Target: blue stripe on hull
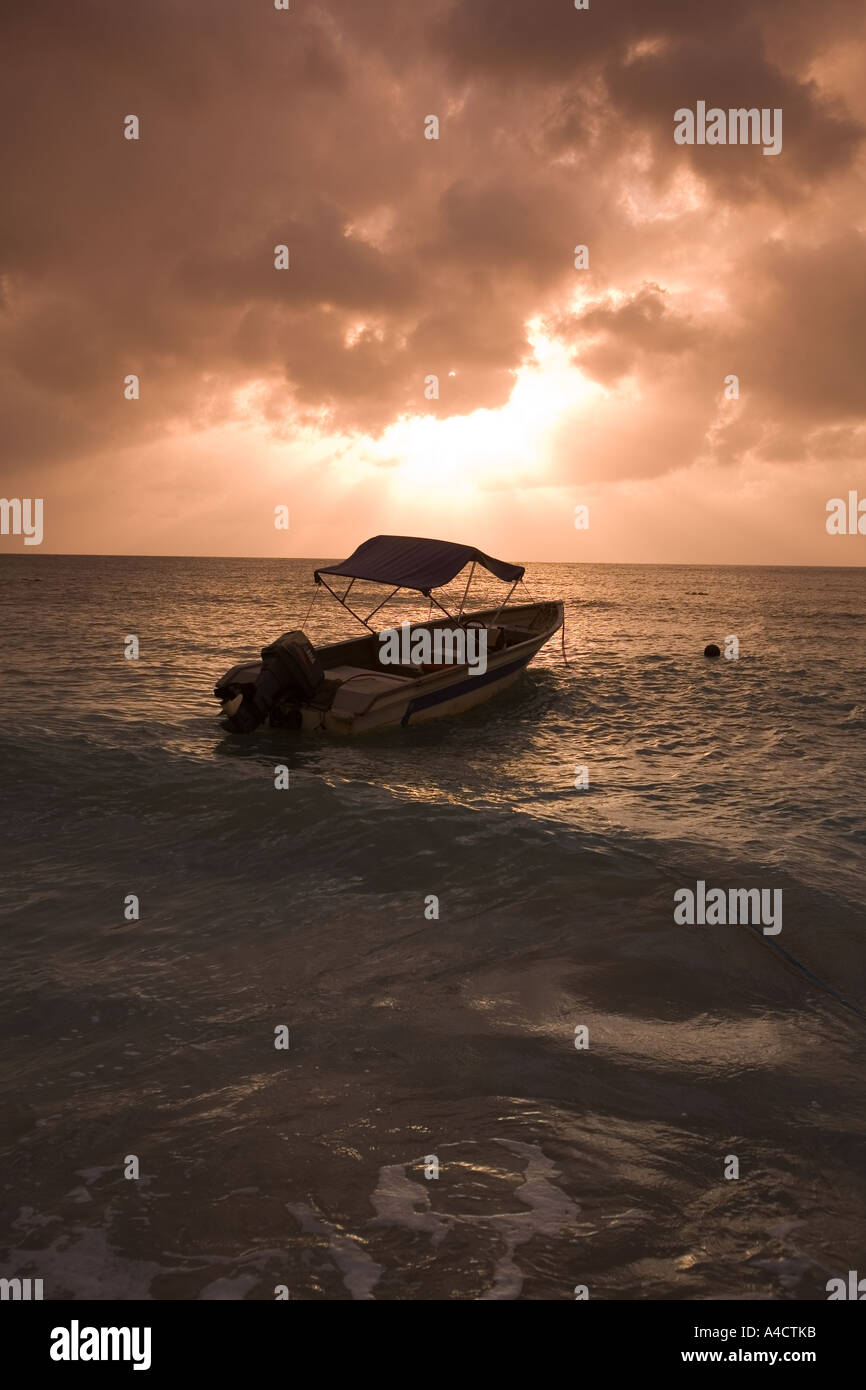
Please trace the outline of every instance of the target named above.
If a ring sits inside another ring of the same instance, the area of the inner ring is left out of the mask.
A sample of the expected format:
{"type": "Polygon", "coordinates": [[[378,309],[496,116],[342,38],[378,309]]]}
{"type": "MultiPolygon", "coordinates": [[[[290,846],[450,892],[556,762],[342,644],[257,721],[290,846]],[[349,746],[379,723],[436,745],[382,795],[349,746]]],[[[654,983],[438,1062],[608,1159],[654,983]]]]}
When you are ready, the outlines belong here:
{"type": "Polygon", "coordinates": [[[413,713],[450,700],[511,674],[528,664],[534,654],[534,652],[517,661],[475,677],[471,677],[460,683],[416,698],[411,701],[401,721],[402,727],[407,725],[413,713]]]}

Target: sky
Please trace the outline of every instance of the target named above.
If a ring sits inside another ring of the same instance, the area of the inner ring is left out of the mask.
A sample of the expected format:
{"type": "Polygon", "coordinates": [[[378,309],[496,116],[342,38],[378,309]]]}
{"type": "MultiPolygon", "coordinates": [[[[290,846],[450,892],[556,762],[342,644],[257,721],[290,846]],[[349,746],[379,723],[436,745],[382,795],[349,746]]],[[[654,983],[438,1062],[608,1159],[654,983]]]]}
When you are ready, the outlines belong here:
{"type": "MultiPolygon", "coordinates": [[[[374,533],[441,536],[514,560],[857,565],[866,562],[866,535],[827,534],[827,502],[855,491],[866,502],[866,9],[861,0],[593,0],[582,11],[566,0],[291,0],[288,11],[262,0],[5,0],[0,26],[5,72],[0,101],[5,150],[0,228],[0,491],[5,498],[43,498],[43,552],[341,557],[374,533]],[[675,112],[708,108],[781,111],[782,145],[677,143],[675,112]]],[[[21,535],[0,535],[0,551],[25,550],[21,535]]]]}

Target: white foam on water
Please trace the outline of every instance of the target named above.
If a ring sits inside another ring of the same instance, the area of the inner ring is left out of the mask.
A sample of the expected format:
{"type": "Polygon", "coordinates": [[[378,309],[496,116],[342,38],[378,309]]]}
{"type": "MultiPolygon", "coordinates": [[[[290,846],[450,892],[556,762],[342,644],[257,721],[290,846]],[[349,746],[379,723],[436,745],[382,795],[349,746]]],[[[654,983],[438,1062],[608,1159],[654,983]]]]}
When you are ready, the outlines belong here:
{"type": "Polygon", "coordinates": [[[260,1277],[256,1274],[242,1273],[232,1277],[221,1277],[203,1288],[198,1295],[198,1300],[203,1301],[242,1300],[249,1291],[260,1283],[260,1277]]]}
{"type": "Polygon", "coordinates": [[[377,1186],[370,1199],[377,1213],[373,1224],[401,1226],[411,1231],[422,1231],[430,1236],[434,1246],[438,1246],[455,1223],[457,1218],[432,1211],[428,1191],[408,1176],[406,1164],[391,1164],[381,1168],[377,1186]]]}
{"type": "Polygon", "coordinates": [[[336,1266],[342,1271],[344,1285],[355,1300],[373,1299],[373,1290],[381,1277],[382,1269],[363,1248],[357,1238],[346,1235],[303,1203],[288,1203],[287,1207],[300,1223],[303,1231],[324,1237],[328,1242],[329,1252],[336,1266]]]}
{"type": "Polygon", "coordinates": [[[493,1286],[481,1296],[481,1301],[519,1297],[524,1277],[513,1257],[517,1246],[525,1243],[536,1236],[557,1236],[564,1230],[572,1229],[581,1208],[552,1181],[561,1175],[551,1160],[546,1157],[538,1146],[511,1140],[496,1141],[527,1161],[524,1180],[514,1195],[529,1207],[528,1213],[505,1213],[482,1219],[491,1222],[506,1244],[506,1250],[495,1266],[493,1286]]]}
{"type": "Polygon", "coordinates": [[[116,1170],[114,1166],[95,1166],[97,1167],[86,1168],[75,1170],[77,1175],[83,1177],[85,1181],[88,1185],[98,1181],[104,1175],[110,1173],[114,1173],[116,1170]]]}
{"type": "Polygon", "coordinates": [[[63,1221],[60,1215],[40,1213],[34,1208],[29,1206],[24,1206],[19,1209],[19,1214],[10,1224],[12,1229],[31,1230],[55,1222],[63,1221]]]}
{"type": "Polygon", "coordinates": [[[487,1215],[439,1212],[432,1210],[427,1186],[411,1178],[407,1170],[416,1164],[393,1164],[383,1166],[371,1201],[377,1213],[373,1225],[400,1226],[410,1231],[427,1233],[436,1247],[453,1227],[486,1226],[504,1242],[505,1249],[494,1268],[492,1285],[480,1296],[481,1300],[514,1299],[522,1292],[524,1276],[514,1258],[516,1249],[537,1236],[558,1236],[564,1231],[572,1232],[581,1208],[553,1181],[561,1176],[552,1161],[546,1157],[537,1145],[502,1139],[496,1141],[526,1162],[523,1182],[515,1189],[515,1197],[529,1209],[525,1212],[500,1212],[487,1215]]]}
{"type": "Polygon", "coordinates": [[[110,1246],[105,1232],[101,1230],[77,1228],[71,1234],[65,1233],[52,1245],[44,1249],[32,1250],[19,1249],[14,1252],[18,1267],[29,1265],[34,1267],[35,1277],[43,1278],[45,1299],[106,1300],[149,1300],[152,1281],[156,1276],[165,1272],[160,1265],[149,1261],[133,1261],[110,1246]]]}

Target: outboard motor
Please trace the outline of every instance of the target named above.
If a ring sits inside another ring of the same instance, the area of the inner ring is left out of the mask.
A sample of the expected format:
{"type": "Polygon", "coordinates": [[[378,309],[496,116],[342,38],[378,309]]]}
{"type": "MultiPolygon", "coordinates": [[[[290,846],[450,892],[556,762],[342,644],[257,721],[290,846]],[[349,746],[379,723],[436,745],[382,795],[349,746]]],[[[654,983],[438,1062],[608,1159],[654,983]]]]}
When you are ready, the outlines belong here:
{"type": "Polygon", "coordinates": [[[214,690],[215,697],[222,702],[228,728],[234,732],[247,733],[259,727],[279,705],[287,703],[298,705],[310,700],[322,684],[325,674],[312,646],[302,631],[294,630],[284,634],[261,651],[262,663],[249,663],[234,667],[221,678],[214,690]]]}

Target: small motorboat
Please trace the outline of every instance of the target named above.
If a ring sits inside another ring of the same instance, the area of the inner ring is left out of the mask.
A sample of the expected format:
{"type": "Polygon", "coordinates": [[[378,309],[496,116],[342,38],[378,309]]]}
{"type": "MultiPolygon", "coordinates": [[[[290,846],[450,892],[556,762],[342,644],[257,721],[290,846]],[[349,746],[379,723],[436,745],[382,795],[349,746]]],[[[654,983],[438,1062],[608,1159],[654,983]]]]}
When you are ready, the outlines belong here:
{"type": "Polygon", "coordinates": [[[265,726],[351,735],[385,727],[404,726],[459,713],[485,701],[514,682],[544,644],[563,626],[563,603],[559,600],[506,606],[524,575],[524,567],[495,559],[472,547],[439,540],[381,535],[364,542],[345,562],[315,570],[316,595],[322,587],[368,630],[364,636],[314,647],[300,629],[287,632],[261,650],[261,660],[234,665],[216,684],[213,695],[220,702],[224,728],[235,733],[248,733],[265,726]],[[369,621],[402,588],[422,594],[441,614],[426,622],[403,622],[397,628],[375,629],[369,621]],[[511,587],[499,607],[466,612],[465,604],[477,565],[511,587]],[[364,618],[346,602],[356,580],[392,586],[392,591],[364,618]],[[467,565],[471,566],[458,613],[452,615],[432,593],[451,582],[467,565]],[[346,577],[350,582],[342,596],[331,587],[326,577],[346,577]]]}

